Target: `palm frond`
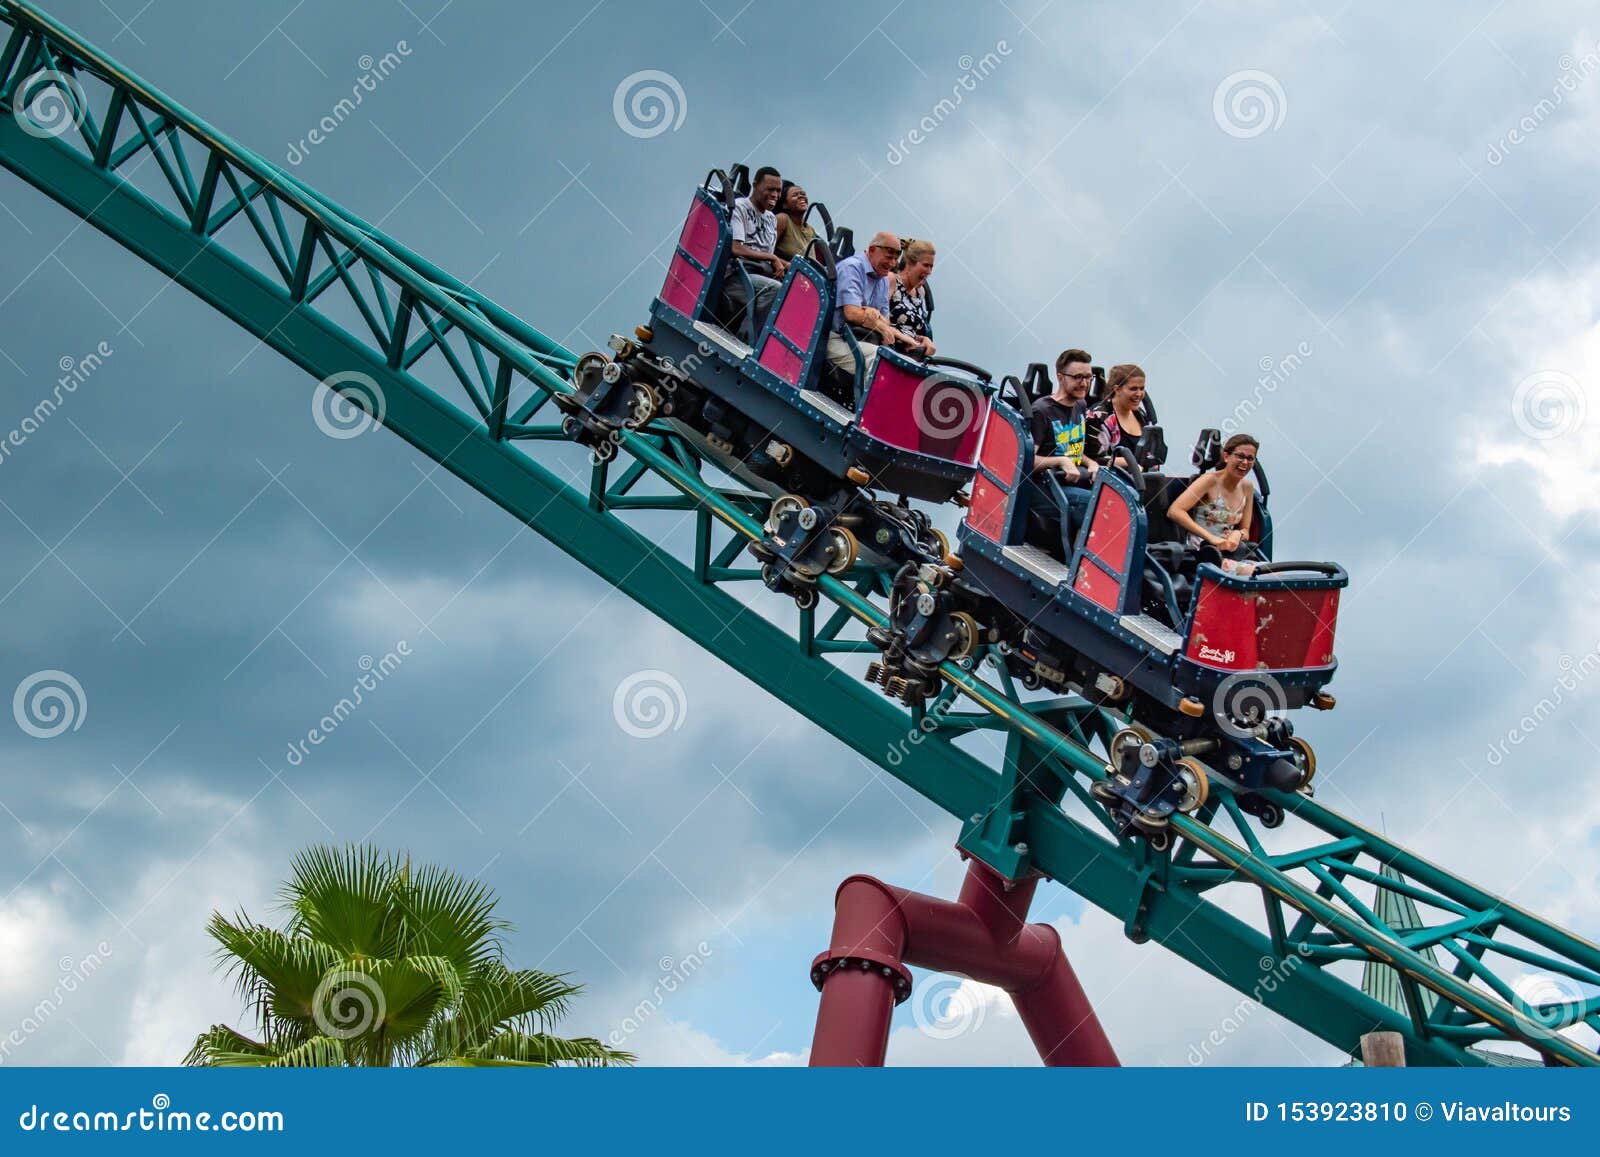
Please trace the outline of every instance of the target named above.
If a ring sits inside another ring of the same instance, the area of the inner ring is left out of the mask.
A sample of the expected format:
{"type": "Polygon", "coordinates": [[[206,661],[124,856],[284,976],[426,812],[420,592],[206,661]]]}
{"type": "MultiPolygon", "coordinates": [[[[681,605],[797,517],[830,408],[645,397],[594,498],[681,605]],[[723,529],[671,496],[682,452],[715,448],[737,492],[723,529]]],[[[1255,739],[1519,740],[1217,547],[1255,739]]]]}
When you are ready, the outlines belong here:
{"type": "Polygon", "coordinates": [[[241,1057],[256,1057],[256,1063],[263,1063],[274,1055],[268,1045],[254,1040],[225,1025],[217,1024],[197,1036],[196,1041],[183,1060],[184,1065],[194,1067],[210,1067],[231,1063],[220,1058],[241,1057]]]}
{"type": "Polygon", "coordinates": [[[297,1019],[310,1018],[312,1000],[322,976],[337,958],[333,950],[319,941],[303,938],[292,938],[275,929],[249,922],[242,912],[236,922],[214,912],[206,931],[219,944],[218,957],[234,980],[242,998],[254,1006],[264,1026],[267,1017],[297,1019]]]}
{"type": "Polygon", "coordinates": [[[501,933],[509,928],[508,923],[494,916],[495,896],[485,885],[438,866],[424,865],[410,874],[410,878],[396,890],[395,901],[402,917],[404,951],[408,954],[440,956],[450,959],[463,976],[476,966],[497,958],[502,950],[501,933]]]}
{"type": "Polygon", "coordinates": [[[288,932],[324,942],[345,956],[384,958],[402,954],[393,896],[400,869],[395,859],[371,847],[354,845],[340,848],[319,845],[302,850],[291,864],[291,875],[281,894],[292,915],[288,932]]]}
{"type": "Polygon", "coordinates": [[[612,1048],[593,1038],[560,1038],[545,1034],[508,1031],[498,1034],[466,1053],[466,1058],[479,1061],[495,1060],[547,1064],[565,1063],[590,1066],[629,1065],[636,1059],[632,1054],[612,1048]]]}
{"type": "Polygon", "coordinates": [[[479,1027],[480,1035],[487,1035],[496,1028],[509,1026],[512,1022],[531,1021],[538,1030],[549,1029],[569,1011],[571,999],[582,992],[582,986],[568,980],[566,974],[555,974],[532,970],[511,970],[499,961],[490,961],[470,976],[459,1014],[463,1019],[479,1027]]]}
{"type": "Polygon", "coordinates": [[[256,922],[241,911],[232,918],[214,912],[208,925],[220,963],[257,1019],[259,1040],[218,1024],[198,1036],[184,1063],[205,1066],[488,1065],[629,1064],[634,1057],[591,1038],[566,1039],[549,1034],[582,989],[563,974],[509,968],[500,937],[511,925],[495,915],[496,897],[488,887],[442,867],[425,865],[413,870],[409,857],[389,856],[367,845],[313,846],[296,855],[279,896],[289,916],[282,931],[256,922]]]}
{"type": "Polygon", "coordinates": [[[328,1036],[316,1036],[275,1057],[268,1063],[268,1067],[345,1067],[351,1063],[347,1050],[348,1042],[328,1036]]]}

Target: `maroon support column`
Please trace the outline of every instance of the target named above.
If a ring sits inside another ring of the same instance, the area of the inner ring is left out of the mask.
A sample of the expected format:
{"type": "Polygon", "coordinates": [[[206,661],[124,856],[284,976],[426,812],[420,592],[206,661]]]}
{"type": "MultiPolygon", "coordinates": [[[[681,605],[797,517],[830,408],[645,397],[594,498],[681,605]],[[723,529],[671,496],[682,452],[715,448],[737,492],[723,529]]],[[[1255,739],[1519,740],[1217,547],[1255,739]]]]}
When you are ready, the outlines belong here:
{"type": "Polygon", "coordinates": [[[909,996],[912,978],[902,961],[906,932],[895,891],[871,877],[855,876],[843,881],[836,895],[836,913],[830,948],[812,962],[812,980],[822,992],[810,1061],[811,1066],[883,1066],[893,1006],[909,996]]]}
{"type": "Polygon", "coordinates": [[[812,1065],[883,1064],[892,1005],[910,994],[907,964],[961,974],[1008,991],[1045,1064],[1115,1066],[1119,1061],[1063,951],[1058,933],[1048,925],[1024,923],[1038,880],[1010,883],[974,859],[955,903],[892,887],[867,877],[851,877],[839,889],[832,945],[813,964],[812,979],[823,992],[812,1056],[812,1065]]]}

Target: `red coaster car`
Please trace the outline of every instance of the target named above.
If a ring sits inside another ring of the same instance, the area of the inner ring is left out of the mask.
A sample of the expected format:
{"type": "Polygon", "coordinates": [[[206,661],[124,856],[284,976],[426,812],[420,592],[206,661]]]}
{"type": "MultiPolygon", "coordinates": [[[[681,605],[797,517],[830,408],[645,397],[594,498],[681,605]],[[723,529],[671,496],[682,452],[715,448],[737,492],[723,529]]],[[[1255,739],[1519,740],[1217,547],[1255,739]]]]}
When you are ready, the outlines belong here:
{"type": "MultiPolygon", "coordinates": [[[[980,644],[994,640],[1007,668],[1027,686],[1072,690],[1135,721],[1110,744],[1114,775],[1093,788],[1126,822],[1164,843],[1167,816],[1204,805],[1210,779],[1220,775],[1241,793],[1241,802],[1271,827],[1283,819],[1278,806],[1251,792],[1262,787],[1293,791],[1308,786],[1316,765],[1310,746],[1294,735],[1288,713],[1303,706],[1330,708],[1334,701],[1323,690],[1337,668],[1333,647],[1339,592],[1349,581],[1343,568],[1327,562],[1262,562],[1249,577],[1231,573],[1172,542],[1152,548],[1152,521],[1166,540],[1164,506],[1143,496],[1165,490],[1131,470],[1101,469],[1070,544],[1057,553],[1025,541],[1028,507],[1051,492],[1031,479],[1034,450],[1026,421],[1009,406],[997,403],[984,437],[970,508],[960,530],[960,566],[908,568],[897,578],[889,629],[872,635],[886,655],[873,676],[888,689],[915,700],[938,690],[938,663],[972,656],[980,644]]],[[[1268,555],[1263,485],[1256,536],[1268,555]]]]}
{"type": "Polygon", "coordinates": [[[866,378],[858,355],[854,378],[839,374],[825,354],[834,307],[834,248],[848,249],[848,231],[835,231],[819,204],[830,240],[819,237],[806,256],[791,261],[779,295],[760,330],[735,333],[723,303],[723,279],[748,276],[730,254],[729,212],[741,188],[741,165],[731,177],[716,170],[696,192],[648,325],[610,342],[615,358],[586,354],[575,371],[576,394],[565,401],[567,432],[605,457],[615,451],[615,430],[666,421],[727,473],[774,498],[766,541],[757,548],[769,584],[810,603],[812,580],[822,572],[841,573],[859,561],[877,565],[944,558],[949,544],[909,499],[938,503],[960,498],[973,477],[980,438],[990,410],[991,378],[980,368],[948,359],[915,360],[885,349],[866,378]]]}

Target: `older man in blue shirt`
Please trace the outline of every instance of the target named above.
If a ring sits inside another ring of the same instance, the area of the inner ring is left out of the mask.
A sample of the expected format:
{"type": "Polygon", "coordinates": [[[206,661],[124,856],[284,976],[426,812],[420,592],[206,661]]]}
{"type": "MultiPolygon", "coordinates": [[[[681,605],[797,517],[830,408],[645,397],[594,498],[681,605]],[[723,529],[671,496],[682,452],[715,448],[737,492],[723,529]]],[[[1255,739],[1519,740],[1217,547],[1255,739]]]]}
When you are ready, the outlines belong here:
{"type": "Polygon", "coordinates": [[[895,328],[888,320],[890,304],[890,275],[901,252],[901,240],[892,233],[878,232],[866,250],[837,263],[836,300],[832,330],[829,335],[827,352],[830,362],[847,375],[853,375],[856,363],[854,355],[842,334],[846,325],[856,330],[859,339],[863,330],[880,341],[858,340],[864,363],[864,373],[870,374],[880,344],[885,342],[911,351],[932,349],[927,340],[895,328]]]}

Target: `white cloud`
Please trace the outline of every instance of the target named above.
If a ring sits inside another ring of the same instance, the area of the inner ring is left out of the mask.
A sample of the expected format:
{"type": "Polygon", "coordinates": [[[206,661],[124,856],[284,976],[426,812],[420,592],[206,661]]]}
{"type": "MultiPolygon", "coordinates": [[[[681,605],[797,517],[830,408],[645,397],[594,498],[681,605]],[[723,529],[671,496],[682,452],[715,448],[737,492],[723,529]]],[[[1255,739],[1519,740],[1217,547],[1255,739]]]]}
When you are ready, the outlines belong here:
{"type": "Polygon", "coordinates": [[[1600,477],[1595,470],[1600,458],[1600,320],[1600,266],[1579,273],[1553,272],[1519,283],[1486,327],[1503,355],[1491,358],[1486,365],[1504,371],[1505,379],[1489,396],[1490,414],[1476,425],[1471,445],[1480,466],[1518,464],[1528,467],[1538,480],[1540,497],[1550,515],[1560,520],[1600,512],[1600,477]]]}

